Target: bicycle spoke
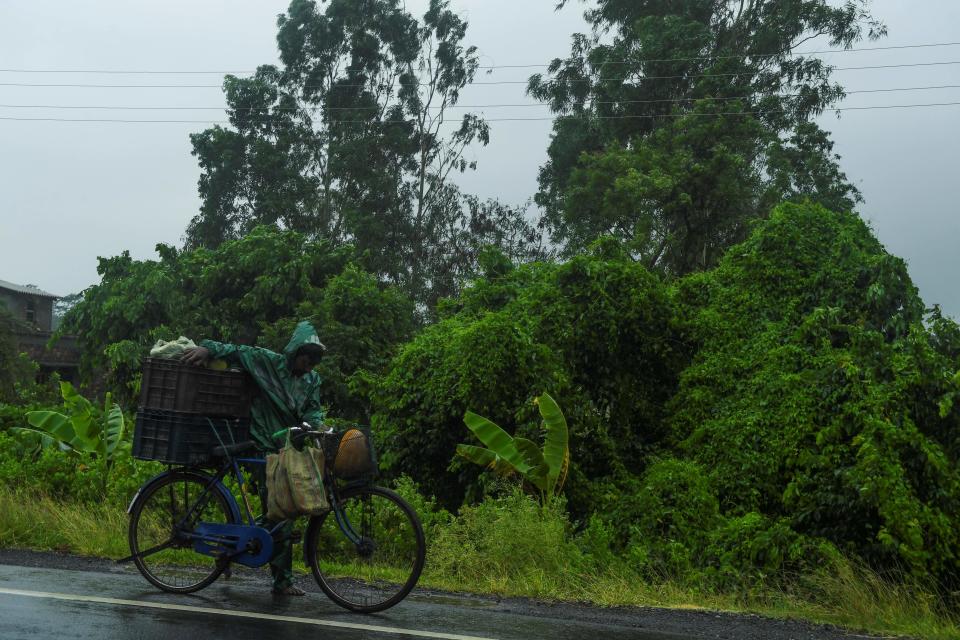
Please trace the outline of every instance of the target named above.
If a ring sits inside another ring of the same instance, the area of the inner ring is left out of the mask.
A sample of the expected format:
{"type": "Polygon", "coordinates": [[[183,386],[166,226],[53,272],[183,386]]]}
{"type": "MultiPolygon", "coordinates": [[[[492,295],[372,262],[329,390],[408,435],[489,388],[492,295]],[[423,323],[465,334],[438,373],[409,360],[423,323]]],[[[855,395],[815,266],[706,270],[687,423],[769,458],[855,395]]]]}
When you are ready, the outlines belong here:
{"type": "Polygon", "coordinates": [[[135,557],[144,558],[171,547],[174,543],[174,539],[170,538],[169,540],[144,551],[138,552],[135,557]]]}
{"type": "Polygon", "coordinates": [[[349,609],[364,611],[382,610],[401,600],[414,585],[422,568],[424,548],[422,530],[414,513],[395,493],[379,488],[362,488],[347,493],[341,500],[343,523],[333,516],[326,517],[312,526],[308,543],[308,558],[318,583],[335,602],[349,609]],[[354,534],[349,536],[344,531],[350,531],[354,534]]]}
{"type": "Polygon", "coordinates": [[[213,480],[196,474],[174,474],[162,479],[161,484],[145,492],[132,510],[129,536],[132,556],[139,570],[150,582],[164,590],[175,592],[190,592],[203,587],[216,579],[222,569],[215,558],[195,552],[190,534],[199,522],[233,523],[232,513],[223,497],[213,489],[213,480]]]}

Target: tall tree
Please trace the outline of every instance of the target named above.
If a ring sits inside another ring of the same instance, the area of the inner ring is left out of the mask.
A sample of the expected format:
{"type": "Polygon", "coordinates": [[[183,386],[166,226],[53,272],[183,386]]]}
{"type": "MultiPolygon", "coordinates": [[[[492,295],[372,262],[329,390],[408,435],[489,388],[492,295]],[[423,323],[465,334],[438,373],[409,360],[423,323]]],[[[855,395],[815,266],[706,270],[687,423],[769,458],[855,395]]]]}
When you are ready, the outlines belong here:
{"type": "Polygon", "coordinates": [[[548,76],[532,75],[528,89],[533,96],[548,101],[557,115],[547,163],[540,169],[538,201],[552,235],[571,254],[599,235],[612,234],[628,240],[637,258],[677,275],[714,264],[725,247],[743,238],[747,219],[764,216],[777,201],[805,197],[835,209],[850,210],[861,196],[845,178],[827,134],[810,120],[844,96],[843,88],[831,80],[832,68],[818,58],[795,53],[802,44],[820,36],[832,46],[848,48],[863,38],[876,39],[885,34],[885,27],[870,15],[867,0],[848,0],[842,4],[819,0],[600,0],[585,15],[595,30],[592,36],[575,33],[570,57],[552,60],[548,76]]]}
{"type": "Polygon", "coordinates": [[[203,207],[187,229],[187,246],[212,246],[245,233],[260,223],[304,232],[335,243],[354,243],[366,267],[427,303],[450,292],[447,275],[471,256],[457,250],[469,225],[470,208],[450,178],[476,166],[463,155],[469,144],[489,142],[489,127],[477,114],[452,115],[463,88],[473,80],[478,64],[475,48],[463,45],[468,24],[449,9],[446,0],[432,0],[420,20],[408,13],[400,0],[331,0],[322,7],[312,0],[293,0],[287,12],[278,18],[279,67],[262,65],[252,78],[227,77],[224,83],[232,128],[214,127],[191,137],[202,172],[199,184],[203,207]]]}

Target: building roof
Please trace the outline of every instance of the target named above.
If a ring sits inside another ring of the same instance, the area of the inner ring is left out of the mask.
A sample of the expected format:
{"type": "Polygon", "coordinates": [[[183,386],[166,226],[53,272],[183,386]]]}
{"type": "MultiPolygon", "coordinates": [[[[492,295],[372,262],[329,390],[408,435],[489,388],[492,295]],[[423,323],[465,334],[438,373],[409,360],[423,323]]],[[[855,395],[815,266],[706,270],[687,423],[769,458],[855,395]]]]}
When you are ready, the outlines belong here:
{"type": "Polygon", "coordinates": [[[49,298],[59,298],[60,296],[46,292],[32,285],[26,286],[14,284],[0,279],[0,289],[5,289],[13,292],[49,298]]]}

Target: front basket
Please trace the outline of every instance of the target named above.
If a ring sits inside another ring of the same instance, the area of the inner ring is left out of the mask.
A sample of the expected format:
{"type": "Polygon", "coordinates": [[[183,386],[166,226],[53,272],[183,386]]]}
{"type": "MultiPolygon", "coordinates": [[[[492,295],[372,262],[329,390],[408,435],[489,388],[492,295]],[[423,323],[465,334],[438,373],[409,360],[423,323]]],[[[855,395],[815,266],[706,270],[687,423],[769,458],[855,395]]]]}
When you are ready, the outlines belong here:
{"type": "Polygon", "coordinates": [[[375,449],[369,428],[354,428],[333,434],[323,440],[324,451],[327,461],[337,478],[349,480],[375,477],[379,471],[375,449]]]}

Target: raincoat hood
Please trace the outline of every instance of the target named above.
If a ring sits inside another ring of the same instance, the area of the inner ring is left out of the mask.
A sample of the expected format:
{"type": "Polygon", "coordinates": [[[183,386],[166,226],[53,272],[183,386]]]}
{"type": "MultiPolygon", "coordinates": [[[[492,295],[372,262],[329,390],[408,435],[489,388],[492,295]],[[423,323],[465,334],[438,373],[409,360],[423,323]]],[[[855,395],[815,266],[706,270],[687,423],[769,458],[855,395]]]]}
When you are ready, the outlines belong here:
{"type": "Polygon", "coordinates": [[[326,349],[324,345],[320,342],[317,332],[311,323],[307,321],[301,321],[296,327],[290,340],[282,352],[288,360],[293,358],[299,349],[305,346],[312,345],[322,350],[326,349]]]}

